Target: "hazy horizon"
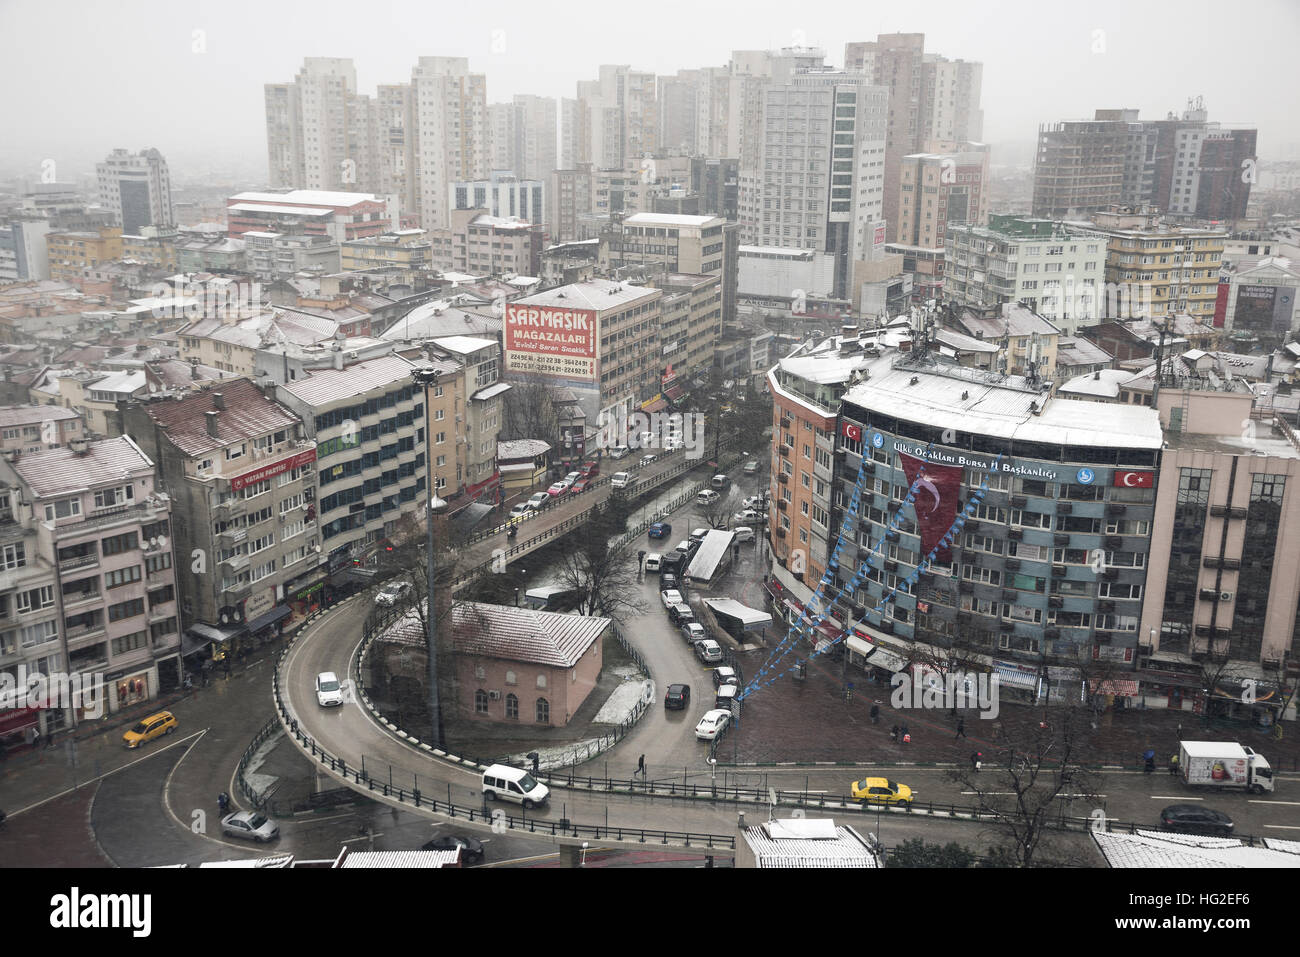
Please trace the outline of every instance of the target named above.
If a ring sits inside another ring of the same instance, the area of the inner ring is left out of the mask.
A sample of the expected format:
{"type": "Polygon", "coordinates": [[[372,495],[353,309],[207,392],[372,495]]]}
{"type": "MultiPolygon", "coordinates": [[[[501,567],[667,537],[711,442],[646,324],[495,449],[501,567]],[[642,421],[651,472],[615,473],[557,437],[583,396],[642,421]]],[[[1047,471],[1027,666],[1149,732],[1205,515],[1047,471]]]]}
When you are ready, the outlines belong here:
{"type": "Polygon", "coordinates": [[[43,159],[55,159],[61,181],[88,171],[113,148],[159,148],[179,178],[225,167],[256,181],[265,176],[266,150],[263,85],[293,80],[306,56],[350,57],[355,62],[359,92],[373,95],[378,84],[406,83],[419,55],[464,56],[488,78],[488,103],[507,101],[516,93],[573,98],[577,80],[595,78],[600,63],[623,63],[662,75],[690,68],[726,65],[733,50],[803,45],[822,47],[834,66],[842,66],[844,44],[891,32],[924,32],[927,53],[983,62],[984,141],[996,144],[1033,144],[1039,123],[1091,116],[1096,108],[1137,108],[1144,120],[1183,110],[1189,97],[1203,96],[1211,120],[1258,127],[1261,160],[1300,157],[1300,118],[1291,109],[1289,55],[1300,30],[1300,4],[1269,0],[1242,8],[1254,16],[1226,22],[1208,0],[1147,6],[1106,0],[1086,8],[1058,9],[1028,2],[972,4],[938,0],[912,12],[876,4],[801,3],[794,12],[768,0],[743,6],[658,3],[643,13],[584,0],[556,7],[507,1],[470,8],[389,1],[366,5],[138,0],[27,3],[0,2],[0,32],[18,41],[1,68],[9,90],[29,92],[0,106],[0,174],[38,176],[43,159]]]}

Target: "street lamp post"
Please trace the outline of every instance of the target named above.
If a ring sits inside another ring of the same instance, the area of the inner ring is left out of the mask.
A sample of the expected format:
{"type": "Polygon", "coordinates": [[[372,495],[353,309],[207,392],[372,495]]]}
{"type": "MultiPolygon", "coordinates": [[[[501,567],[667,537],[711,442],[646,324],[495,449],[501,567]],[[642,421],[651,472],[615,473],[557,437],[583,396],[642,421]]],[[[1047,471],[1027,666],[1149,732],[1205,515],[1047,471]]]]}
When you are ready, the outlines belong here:
{"type": "Polygon", "coordinates": [[[426,612],[428,647],[428,673],[430,689],[431,744],[435,749],[443,746],[439,695],[436,634],[435,569],[434,515],[445,510],[447,503],[435,494],[429,426],[431,387],[436,385],[440,374],[438,370],[426,367],[417,367],[412,372],[414,382],[423,387],[425,398],[426,493],[429,497],[426,513],[427,535],[427,552],[426,559],[427,573],[426,612]]]}

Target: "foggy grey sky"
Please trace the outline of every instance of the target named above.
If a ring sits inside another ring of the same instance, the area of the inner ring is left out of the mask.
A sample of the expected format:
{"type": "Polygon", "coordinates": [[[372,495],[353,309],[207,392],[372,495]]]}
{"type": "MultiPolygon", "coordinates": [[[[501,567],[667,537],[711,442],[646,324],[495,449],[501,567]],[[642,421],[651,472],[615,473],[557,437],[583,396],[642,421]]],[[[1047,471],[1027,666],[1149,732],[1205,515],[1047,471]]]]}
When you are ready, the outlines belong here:
{"type": "Polygon", "coordinates": [[[342,56],[355,60],[359,92],[373,94],[377,84],[407,82],[418,55],[467,55],[473,70],[488,74],[488,102],[502,102],[518,92],[573,97],[577,80],[594,78],[600,63],[620,63],[666,75],[683,68],[726,64],[733,49],[777,48],[801,41],[824,48],[832,65],[841,66],[845,41],[874,39],[881,32],[924,32],[927,52],[983,62],[984,140],[1032,142],[1040,122],[1089,116],[1098,107],[1138,107],[1144,119],[1183,109],[1188,96],[1204,95],[1211,119],[1258,126],[1260,156],[1266,160],[1300,148],[1300,111],[1296,111],[1295,50],[1300,34],[1300,3],[1289,0],[1149,2],[1134,0],[1070,3],[934,0],[921,4],[862,2],[596,2],[320,2],[153,0],[0,0],[0,35],[7,39],[0,78],[7,93],[0,108],[0,174],[36,174],[42,158],[61,160],[60,180],[82,171],[114,147],[162,149],[178,175],[238,158],[259,177],[265,175],[263,83],[292,80],[305,56],[342,56]],[[194,30],[205,30],[206,53],[192,52],[194,30]],[[504,52],[492,50],[494,30],[503,30],[504,52]]]}

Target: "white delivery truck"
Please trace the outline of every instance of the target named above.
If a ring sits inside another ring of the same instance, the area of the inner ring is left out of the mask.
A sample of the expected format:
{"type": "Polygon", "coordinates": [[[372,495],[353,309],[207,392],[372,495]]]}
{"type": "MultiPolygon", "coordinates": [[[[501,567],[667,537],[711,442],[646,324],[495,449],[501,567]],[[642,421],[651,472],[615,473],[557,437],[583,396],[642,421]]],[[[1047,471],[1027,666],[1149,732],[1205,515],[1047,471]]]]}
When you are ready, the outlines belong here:
{"type": "Polygon", "coordinates": [[[1274,777],[1270,766],[1265,758],[1248,747],[1230,742],[1182,741],[1179,752],[1179,773],[1187,785],[1220,788],[1243,788],[1253,793],[1261,793],[1274,790],[1274,777]]]}

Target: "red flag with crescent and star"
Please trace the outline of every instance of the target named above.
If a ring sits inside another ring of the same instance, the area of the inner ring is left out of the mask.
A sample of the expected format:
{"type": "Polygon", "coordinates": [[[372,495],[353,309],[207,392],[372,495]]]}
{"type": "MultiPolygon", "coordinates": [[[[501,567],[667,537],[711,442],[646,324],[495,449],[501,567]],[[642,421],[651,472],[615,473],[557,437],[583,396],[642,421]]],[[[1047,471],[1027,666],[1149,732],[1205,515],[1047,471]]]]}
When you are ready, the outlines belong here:
{"type": "Polygon", "coordinates": [[[1154,473],[1149,471],[1117,471],[1113,475],[1113,486],[1120,487],[1154,488],[1154,473]]]}
{"type": "Polygon", "coordinates": [[[919,526],[922,559],[928,556],[931,550],[937,549],[934,561],[941,563],[951,562],[950,542],[943,540],[955,521],[959,510],[963,467],[936,465],[899,452],[901,463],[910,487],[916,485],[913,505],[919,526]]]}

